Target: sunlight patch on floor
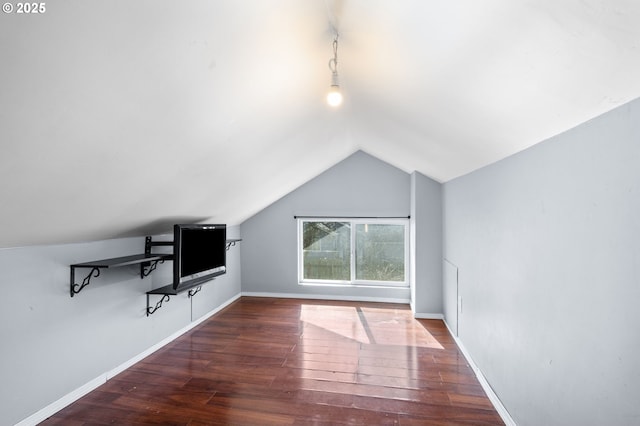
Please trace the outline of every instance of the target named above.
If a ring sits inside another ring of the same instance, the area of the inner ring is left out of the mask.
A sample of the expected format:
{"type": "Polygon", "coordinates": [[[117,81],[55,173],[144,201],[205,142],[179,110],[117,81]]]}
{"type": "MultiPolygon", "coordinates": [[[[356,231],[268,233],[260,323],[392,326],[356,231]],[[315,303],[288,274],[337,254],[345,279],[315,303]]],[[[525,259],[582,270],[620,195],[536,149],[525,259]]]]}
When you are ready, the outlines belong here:
{"type": "Polygon", "coordinates": [[[300,320],[305,323],[302,338],[306,342],[327,340],[333,335],[338,335],[365,344],[409,346],[438,349],[444,348],[433,335],[422,325],[414,319],[410,310],[366,307],[357,307],[318,305],[301,305],[300,320]]]}

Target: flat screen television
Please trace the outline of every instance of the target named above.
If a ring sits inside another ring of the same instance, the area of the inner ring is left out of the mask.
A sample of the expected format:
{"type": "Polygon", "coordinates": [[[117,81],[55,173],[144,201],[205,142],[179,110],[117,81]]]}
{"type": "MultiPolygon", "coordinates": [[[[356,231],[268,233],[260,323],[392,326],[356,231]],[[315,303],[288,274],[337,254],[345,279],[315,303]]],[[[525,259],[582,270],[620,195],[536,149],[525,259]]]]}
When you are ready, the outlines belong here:
{"type": "Polygon", "coordinates": [[[174,228],[174,275],[173,286],[174,290],[195,286],[222,274],[226,273],[226,224],[176,224],[174,228]]]}

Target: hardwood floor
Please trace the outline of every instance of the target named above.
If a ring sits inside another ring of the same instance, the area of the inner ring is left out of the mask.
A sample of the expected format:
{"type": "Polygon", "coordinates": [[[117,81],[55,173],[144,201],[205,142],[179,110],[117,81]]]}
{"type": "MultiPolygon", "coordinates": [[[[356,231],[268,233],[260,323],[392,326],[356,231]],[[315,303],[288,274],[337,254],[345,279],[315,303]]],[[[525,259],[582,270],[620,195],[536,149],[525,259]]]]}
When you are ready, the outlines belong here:
{"type": "Polygon", "coordinates": [[[441,320],[414,320],[407,305],[243,297],[224,310],[45,421],[42,425],[213,425],[228,424],[251,425],[359,424],[368,425],[497,425],[503,424],[441,320]]]}

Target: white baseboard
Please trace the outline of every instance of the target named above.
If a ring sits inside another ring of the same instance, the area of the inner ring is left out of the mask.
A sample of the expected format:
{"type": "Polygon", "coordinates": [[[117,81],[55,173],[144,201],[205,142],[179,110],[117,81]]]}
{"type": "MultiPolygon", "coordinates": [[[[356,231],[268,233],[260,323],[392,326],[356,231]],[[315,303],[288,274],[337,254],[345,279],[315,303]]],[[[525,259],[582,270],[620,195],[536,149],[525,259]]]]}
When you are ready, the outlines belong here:
{"type": "Polygon", "coordinates": [[[463,344],[455,334],[451,330],[445,320],[444,322],[449,332],[474,372],[480,384],[499,415],[507,426],[517,426],[515,422],[494,391],[484,376],[480,369],[475,363],[471,356],[463,344]]]}
{"type": "Polygon", "coordinates": [[[419,319],[429,319],[444,320],[444,315],[440,313],[414,313],[414,318],[419,319]]]}
{"type": "Polygon", "coordinates": [[[103,374],[98,377],[90,381],[42,409],[16,424],[16,426],[33,426],[45,420],[51,416],[82,397],[106,382],[105,374],[103,374]]]}
{"type": "Polygon", "coordinates": [[[229,299],[216,308],[190,323],[188,325],[174,333],[148,349],[106,373],[106,381],[112,378],[158,350],[195,327],[220,311],[241,297],[240,292],[238,294],[229,299]]]}
{"type": "Polygon", "coordinates": [[[371,297],[336,295],[301,294],[287,293],[274,293],[252,292],[242,292],[242,296],[253,297],[276,298],[310,299],[317,300],[353,301],[366,302],[378,302],[389,303],[408,304],[410,303],[409,299],[391,298],[371,297]]]}
{"type": "Polygon", "coordinates": [[[104,373],[64,396],[16,424],[16,426],[33,426],[45,420],[64,408],[105,383],[118,374],[122,372],[166,345],[214,315],[241,297],[240,292],[238,294],[226,301],[216,308],[156,344],[139,354],[121,364],[115,368],[104,373]]]}

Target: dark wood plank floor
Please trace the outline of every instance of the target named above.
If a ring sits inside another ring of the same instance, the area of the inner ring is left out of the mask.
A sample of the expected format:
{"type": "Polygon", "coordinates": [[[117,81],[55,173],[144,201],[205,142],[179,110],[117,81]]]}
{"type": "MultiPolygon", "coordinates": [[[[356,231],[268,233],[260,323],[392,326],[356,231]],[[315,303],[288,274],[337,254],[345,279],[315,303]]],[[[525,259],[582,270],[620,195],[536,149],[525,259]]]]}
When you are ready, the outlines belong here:
{"type": "Polygon", "coordinates": [[[242,297],[224,310],[42,423],[46,425],[209,425],[228,424],[251,425],[357,424],[370,425],[497,425],[503,424],[441,320],[414,320],[407,305],[242,297]]]}

